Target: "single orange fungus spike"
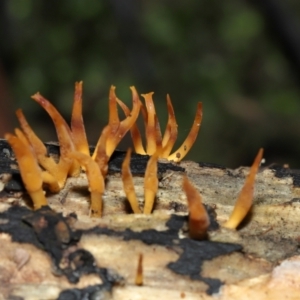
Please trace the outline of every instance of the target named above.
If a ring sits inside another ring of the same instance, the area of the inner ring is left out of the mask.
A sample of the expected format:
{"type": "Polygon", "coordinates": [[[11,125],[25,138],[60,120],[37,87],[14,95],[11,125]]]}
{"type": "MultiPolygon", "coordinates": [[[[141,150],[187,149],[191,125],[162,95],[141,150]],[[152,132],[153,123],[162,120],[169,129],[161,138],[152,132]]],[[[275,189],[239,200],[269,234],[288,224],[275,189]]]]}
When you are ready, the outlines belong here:
{"type": "MultiPolygon", "coordinates": [[[[114,116],[110,116],[110,121],[108,125],[110,128],[110,133],[108,136],[106,144],[106,154],[107,154],[109,158],[113,152],[116,148],[118,144],[124,136],[130,129],[136,121],[138,117],[140,108],[140,102],[135,89],[136,88],[132,87],[132,92],[133,96],[132,99],[133,103],[133,107],[131,112],[129,116],[126,117],[123,121],[119,122],[119,124],[117,127],[115,122],[116,118],[114,116]]],[[[116,97],[115,95],[109,98],[115,98],[115,104],[116,102],[116,97]]],[[[112,111],[113,115],[114,113],[114,108],[112,111]]]]}
{"type": "Polygon", "coordinates": [[[162,150],[162,136],[160,126],[157,115],[155,115],[155,128],[156,134],[155,132],[156,142],[156,150],[159,156],[161,156],[162,150]]]}
{"type": "Polygon", "coordinates": [[[133,180],[131,172],[130,167],[131,149],[128,149],[126,156],[122,164],[122,177],[123,187],[124,191],[134,213],[141,213],[136,196],[133,180]]]}
{"type": "Polygon", "coordinates": [[[68,172],[70,176],[77,176],[80,172],[80,168],[78,163],[74,163],[68,156],[71,152],[75,151],[75,147],[72,140],[70,128],[66,122],[60,114],[52,104],[42,96],[38,93],[31,97],[37,102],[45,109],[52,119],[55,126],[60,146],[60,158],[64,163],[65,166],[69,168],[68,172]]]}
{"type": "Polygon", "coordinates": [[[139,286],[142,286],[143,284],[143,254],[140,253],[139,256],[137,270],[135,281],[135,284],[139,286]]]}
{"type": "Polygon", "coordinates": [[[104,180],[97,163],[89,156],[79,152],[74,152],[70,153],[70,157],[77,160],[80,164],[84,166],[87,176],[89,183],[89,190],[91,193],[91,207],[90,209],[92,217],[101,217],[102,213],[102,196],[104,192],[105,187],[104,180]]]}
{"type": "Polygon", "coordinates": [[[21,139],[11,134],[5,134],[5,138],[8,142],[12,148],[14,152],[19,166],[21,177],[26,189],[30,196],[33,201],[34,209],[38,209],[44,206],[48,206],[46,198],[42,189],[42,172],[32,151],[30,147],[29,143],[24,142],[27,138],[21,139]]]}
{"type": "Polygon", "coordinates": [[[152,97],[154,93],[153,92],[146,94],[142,94],[142,96],[145,100],[145,102],[147,110],[147,114],[146,135],[146,139],[147,143],[146,147],[146,151],[148,155],[152,155],[157,152],[155,151],[160,151],[162,143],[160,127],[158,121],[156,114],[155,108],[152,97]]]}
{"type": "Polygon", "coordinates": [[[117,131],[120,125],[120,122],[118,114],[117,105],[117,98],[115,92],[116,87],[115,86],[111,86],[109,93],[109,121],[108,123],[111,128],[112,134],[115,134],[117,131]]]}
{"type": "MultiPolygon", "coordinates": [[[[130,131],[134,147],[135,152],[142,155],[146,155],[146,153],[143,146],[142,139],[140,132],[136,123],[134,123],[131,128],[130,131]]],[[[130,115],[130,111],[128,107],[119,99],[117,99],[118,104],[119,104],[123,111],[126,117],[130,115]]]]}
{"type": "Polygon", "coordinates": [[[144,210],[144,214],[151,214],[153,207],[156,195],[158,188],[157,167],[157,162],[158,158],[157,154],[153,154],[150,158],[147,164],[144,181],[144,191],[145,199],[144,210]]]}
{"type": "Polygon", "coordinates": [[[71,123],[71,128],[72,136],[76,150],[84,154],[89,155],[89,148],[83,120],[82,113],[82,81],[80,82],[76,82],[75,85],[74,101],[73,105],[71,123]]]}
{"type": "Polygon", "coordinates": [[[192,239],[202,240],[202,239],[206,238],[207,234],[207,230],[209,226],[210,222],[209,217],[205,208],[202,202],[202,198],[200,194],[194,186],[190,182],[186,176],[184,176],[183,181],[183,189],[187,197],[188,204],[189,210],[189,234],[192,239]]]}
{"type": "Polygon", "coordinates": [[[249,211],[252,205],[253,200],[254,188],[255,178],[259,168],[261,161],[263,157],[263,149],[261,148],[258,153],[251,167],[248,175],[245,181],[245,183],[241,191],[229,220],[224,224],[224,227],[232,229],[236,229],[245,217],[249,211]]]}
{"type": "Polygon", "coordinates": [[[172,161],[178,162],[182,160],[191,148],[195,141],[197,137],[200,127],[202,119],[202,104],[200,101],[198,104],[196,113],[193,125],[187,137],[179,149],[169,156],[167,160],[172,161]]]}
{"type": "Polygon", "coordinates": [[[176,141],[178,132],[177,128],[177,124],[174,111],[170,97],[167,94],[167,102],[168,116],[168,120],[165,132],[163,138],[162,142],[162,146],[163,148],[161,157],[163,158],[167,158],[169,156],[172,149],[176,141]]]}

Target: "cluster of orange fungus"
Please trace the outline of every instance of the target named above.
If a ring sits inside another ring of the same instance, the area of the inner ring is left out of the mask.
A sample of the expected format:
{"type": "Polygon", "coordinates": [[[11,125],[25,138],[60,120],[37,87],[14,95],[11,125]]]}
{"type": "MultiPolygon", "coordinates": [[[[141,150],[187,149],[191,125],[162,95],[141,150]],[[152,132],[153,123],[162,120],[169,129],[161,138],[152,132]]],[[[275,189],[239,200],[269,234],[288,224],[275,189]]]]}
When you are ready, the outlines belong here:
{"type": "MultiPolygon", "coordinates": [[[[189,134],[183,144],[178,150],[171,154],[172,149],[177,138],[177,125],[172,104],[169,96],[167,96],[168,120],[164,135],[162,136],[152,97],[153,93],[142,95],[145,100],[145,105],[141,102],[135,87],[130,87],[132,94],[132,107],[131,111],[115,94],[115,87],[111,86],[109,93],[109,117],[108,124],[103,128],[95,148],[94,152],[91,156],[82,115],[82,82],[76,82],[70,126],[53,105],[40,94],[36,93],[32,97],[49,115],[54,123],[60,147],[60,155],[58,162],[49,156],[45,145],[34,132],[20,109],[16,113],[21,129],[16,129],[15,135],[6,133],[5,137],[13,149],[18,162],[21,175],[26,188],[33,202],[33,207],[37,209],[47,204],[43,189],[44,184],[52,192],[58,192],[64,187],[67,177],[78,176],[82,170],[86,172],[91,198],[91,204],[90,211],[92,216],[98,217],[102,215],[102,198],[105,188],[105,179],[108,169],[108,161],[119,143],[127,132],[131,132],[134,148],[137,153],[151,155],[145,172],[144,191],[145,200],[143,212],[149,215],[152,211],[158,186],[157,171],[157,164],[158,158],[165,158],[178,162],[185,156],[192,146],[198,134],[202,118],[202,104],[198,103],[195,119],[189,134]],[[146,152],[144,149],[140,132],[136,124],[140,111],[144,120],[146,131],[146,152]],[[118,107],[119,105],[126,115],[123,120],[119,120],[118,107]]],[[[122,177],[124,185],[124,190],[134,213],[141,213],[134,189],[132,177],[130,170],[130,158],[131,152],[128,152],[122,167],[122,177]]]]}
{"type": "MultiPolygon", "coordinates": [[[[179,162],[184,158],[191,148],[195,141],[199,131],[202,119],[202,103],[198,103],[194,122],[190,131],[187,137],[179,149],[171,153],[173,147],[176,141],[178,132],[177,129],[177,124],[173,107],[169,95],[167,95],[167,100],[168,120],[164,134],[162,136],[160,125],[156,113],[152,97],[154,93],[142,94],[145,101],[145,106],[140,101],[142,117],[144,118],[146,142],[146,151],[143,145],[140,132],[136,124],[133,124],[130,130],[134,146],[135,152],[139,154],[146,154],[150,155],[157,154],[159,158],[165,158],[171,161],[179,162]]],[[[130,116],[130,111],[126,105],[121,101],[117,99],[126,116],[130,116]]]]}
{"type": "Polygon", "coordinates": [[[48,155],[47,150],[44,144],[34,132],[27,121],[21,110],[17,110],[16,114],[22,130],[16,128],[15,135],[6,133],[5,137],[12,148],[14,152],[19,165],[20,172],[27,191],[31,197],[35,210],[47,204],[43,189],[43,184],[46,184],[51,192],[58,192],[64,187],[67,176],[75,176],[79,175],[82,169],[86,172],[91,194],[91,215],[97,217],[102,215],[102,197],[105,188],[104,181],[108,168],[108,161],[120,141],[136,121],[138,117],[140,109],[140,102],[136,90],[132,87],[132,95],[133,107],[129,114],[124,120],[120,121],[117,112],[117,99],[115,93],[115,87],[111,87],[109,95],[109,121],[102,131],[97,144],[94,154],[90,156],[89,148],[82,116],[82,82],[75,83],[75,92],[72,113],[71,126],[69,126],[62,116],[50,102],[38,93],[31,97],[45,109],[53,121],[56,131],[60,147],[60,156],[58,162],[48,155]]]}
{"type": "MultiPolygon", "coordinates": [[[[146,214],[151,214],[153,208],[156,195],[158,189],[157,166],[157,162],[158,158],[156,154],[153,154],[150,158],[147,164],[144,181],[144,197],[145,199],[143,213],[146,214]]],[[[134,213],[141,213],[135,192],[134,185],[132,175],[130,169],[131,148],[127,152],[126,156],[122,165],[122,178],[124,191],[134,213]]]]}

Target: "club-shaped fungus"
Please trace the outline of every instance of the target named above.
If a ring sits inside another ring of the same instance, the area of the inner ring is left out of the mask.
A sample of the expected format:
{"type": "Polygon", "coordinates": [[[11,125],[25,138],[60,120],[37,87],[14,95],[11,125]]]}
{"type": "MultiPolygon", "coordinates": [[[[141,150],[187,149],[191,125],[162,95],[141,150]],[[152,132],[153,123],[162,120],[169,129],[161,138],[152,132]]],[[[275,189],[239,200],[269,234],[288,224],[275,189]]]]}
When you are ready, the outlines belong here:
{"type": "Polygon", "coordinates": [[[144,178],[144,196],[145,200],[144,207],[144,214],[151,214],[151,213],[153,209],[155,199],[158,188],[157,167],[157,162],[158,158],[156,154],[155,154],[150,157],[150,158],[147,164],[147,165],[144,178]]]}
{"type": "Polygon", "coordinates": [[[134,213],[141,213],[135,192],[133,180],[131,172],[130,167],[131,149],[128,149],[126,156],[122,164],[122,172],[121,170],[122,176],[123,188],[127,198],[134,213]]]}
{"type": "Polygon", "coordinates": [[[229,219],[223,226],[232,229],[236,229],[245,217],[249,211],[252,205],[253,200],[254,188],[255,178],[260,165],[261,161],[263,157],[263,149],[261,148],[258,153],[249,171],[249,173],[246,179],[243,187],[237,200],[232,213],[229,219]]]}
{"type": "Polygon", "coordinates": [[[193,239],[200,240],[205,239],[207,235],[207,231],[210,224],[209,216],[202,202],[202,198],[200,194],[194,186],[190,182],[186,175],[183,178],[183,189],[186,195],[188,204],[189,216],[188,224],[189,230],[189,236],[193,239]]]}
{"type": "Polygon", "coordinates": [[[84,167],[87,177],[89,185],[89,190],[91,194],[91,200],[90,215],[93,217],[101,217],[102,213],[102,196],[104,192],[105,188],[104,179],[102,175],[99,167],[97,163],[89,156],[85,154],[78,152],[70,152],[70,157],[78,161],[80,165],[84,167]]]}
{"type": "MultiPolygon", "coordinates": [[[[158,189],[157,166],[157,160],[158,158],[156,154],[151,156],[147,164],[144,177],[144,203],[143,214],[151,214],[153,208],[156,195],[158,189]]],[[[122,165],[122,178],[124,191],[134,213],[140,213],[140,211],[135,191],[133,181],[132,175],[130,169],[131,148],[127,152],[126,156],[122,165]]]]}
{"type": "Polygon", "coordinates": [[[139,255],[137,269],[136,275],[135,282],[136,285],[141,286],[143,285],[143,254],[140,253],[139,255]]]}
{"type": "Polygon", "coordinates": [[[84,124],[82,114],[82,81],[80,82],[76,82],[75,85],[74,99],[72,111],[71,124],[71,132],[74,143],[76,150],[84,154],[89,155],[90,155],[88,143],[84,124]]]}

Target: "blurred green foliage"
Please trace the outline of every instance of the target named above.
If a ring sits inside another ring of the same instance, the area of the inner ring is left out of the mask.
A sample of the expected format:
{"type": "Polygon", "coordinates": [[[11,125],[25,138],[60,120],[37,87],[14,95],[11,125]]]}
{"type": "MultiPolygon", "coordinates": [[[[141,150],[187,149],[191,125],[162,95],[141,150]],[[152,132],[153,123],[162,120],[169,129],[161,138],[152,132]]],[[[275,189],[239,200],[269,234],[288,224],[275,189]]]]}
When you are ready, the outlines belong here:
{"type": "MultiPolygon", "coordinates": [[[[117,95],[130,104],[129,85],[136,85],[140,94],[154,90],[158,114],[166,122],[165,94],[169,93],[174,103],[180,133],[179,142],[183,141],[192,124],[197,102],[204,102],[204,117],[199,137],[188,158],[198,161],[208,161],[233,167],[250,164],[259,148],[266,147],[265,155],[267,162],[289,163],[294,167],[300,167],[300,121],[298,117],[300,110],[299,84],[286,59],[266,29],[266,24],[258,10],[244,1],[235,0],[219,1],[215,0],[128,1],[67,0],[59,1],[8,0],[6,4],[6,14],[9,27],[7,41],[11,44],[10,55],[13,65],[7,74],[13,96],[15,108],[22,107],[30,122],[44,141],[55,138],[51,121],[37,104],[30,100],[30,95],[38,91],[54,103],[64,116],[69,119],[72,102],[74,81],[84,80],[84,116],[90,142],[94,143],[107,119],[107,98],[109,86],[113,84],[117,86],[117,95]],[[131,26],[132,15],[138,26],[131,26]],[[137,44],[131,44],[132,34],[137,44]],[[125,14],[132,10],[134,14],[125,14]]],[[[289,0],[294,12],[300,18],[300,4],[296,1],[289,0]]]]}

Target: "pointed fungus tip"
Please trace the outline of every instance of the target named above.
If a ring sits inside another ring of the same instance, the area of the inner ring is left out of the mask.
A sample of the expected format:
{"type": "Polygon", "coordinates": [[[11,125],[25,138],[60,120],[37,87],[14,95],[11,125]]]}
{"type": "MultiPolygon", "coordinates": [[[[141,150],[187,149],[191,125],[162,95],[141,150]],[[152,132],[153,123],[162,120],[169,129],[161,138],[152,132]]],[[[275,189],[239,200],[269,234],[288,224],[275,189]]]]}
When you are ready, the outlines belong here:
{"type": "Polygon", "coordinates": [[[143,284],[143,254],[141,253],[139,254],[137,270],[136,274],[135,283],[138,286],[142,286],[143,284]]]}
{"type": "Polygon", "coordinates": [[[263,149],[261,148],[258,153],[251,167],[247,176],[243,187],[237,200],[232,213],[229,219],[223,226],[230,229],[236,229],[246,216],[252,207],[254,190],[255,178],[259,168],[261,162],[263,157],[263,149]]]}
{"type": "Polygon", "coordinates": [[[40,92],[37,92],[30,97],[33,99],[34,99],[40,96],[40,92]]]}
{"type": "Polygon", "coordinates": [[[189,234],[192,239],[201,240],[205,239],[207,236],[207,232],[210,222],[208,214],[202,202],[202,198],[200,194],[194,186],[190,182],[186,176],[184,176],[183,181],[183,189],[186,195],[188,203],[189,213],[189,234]]]}

